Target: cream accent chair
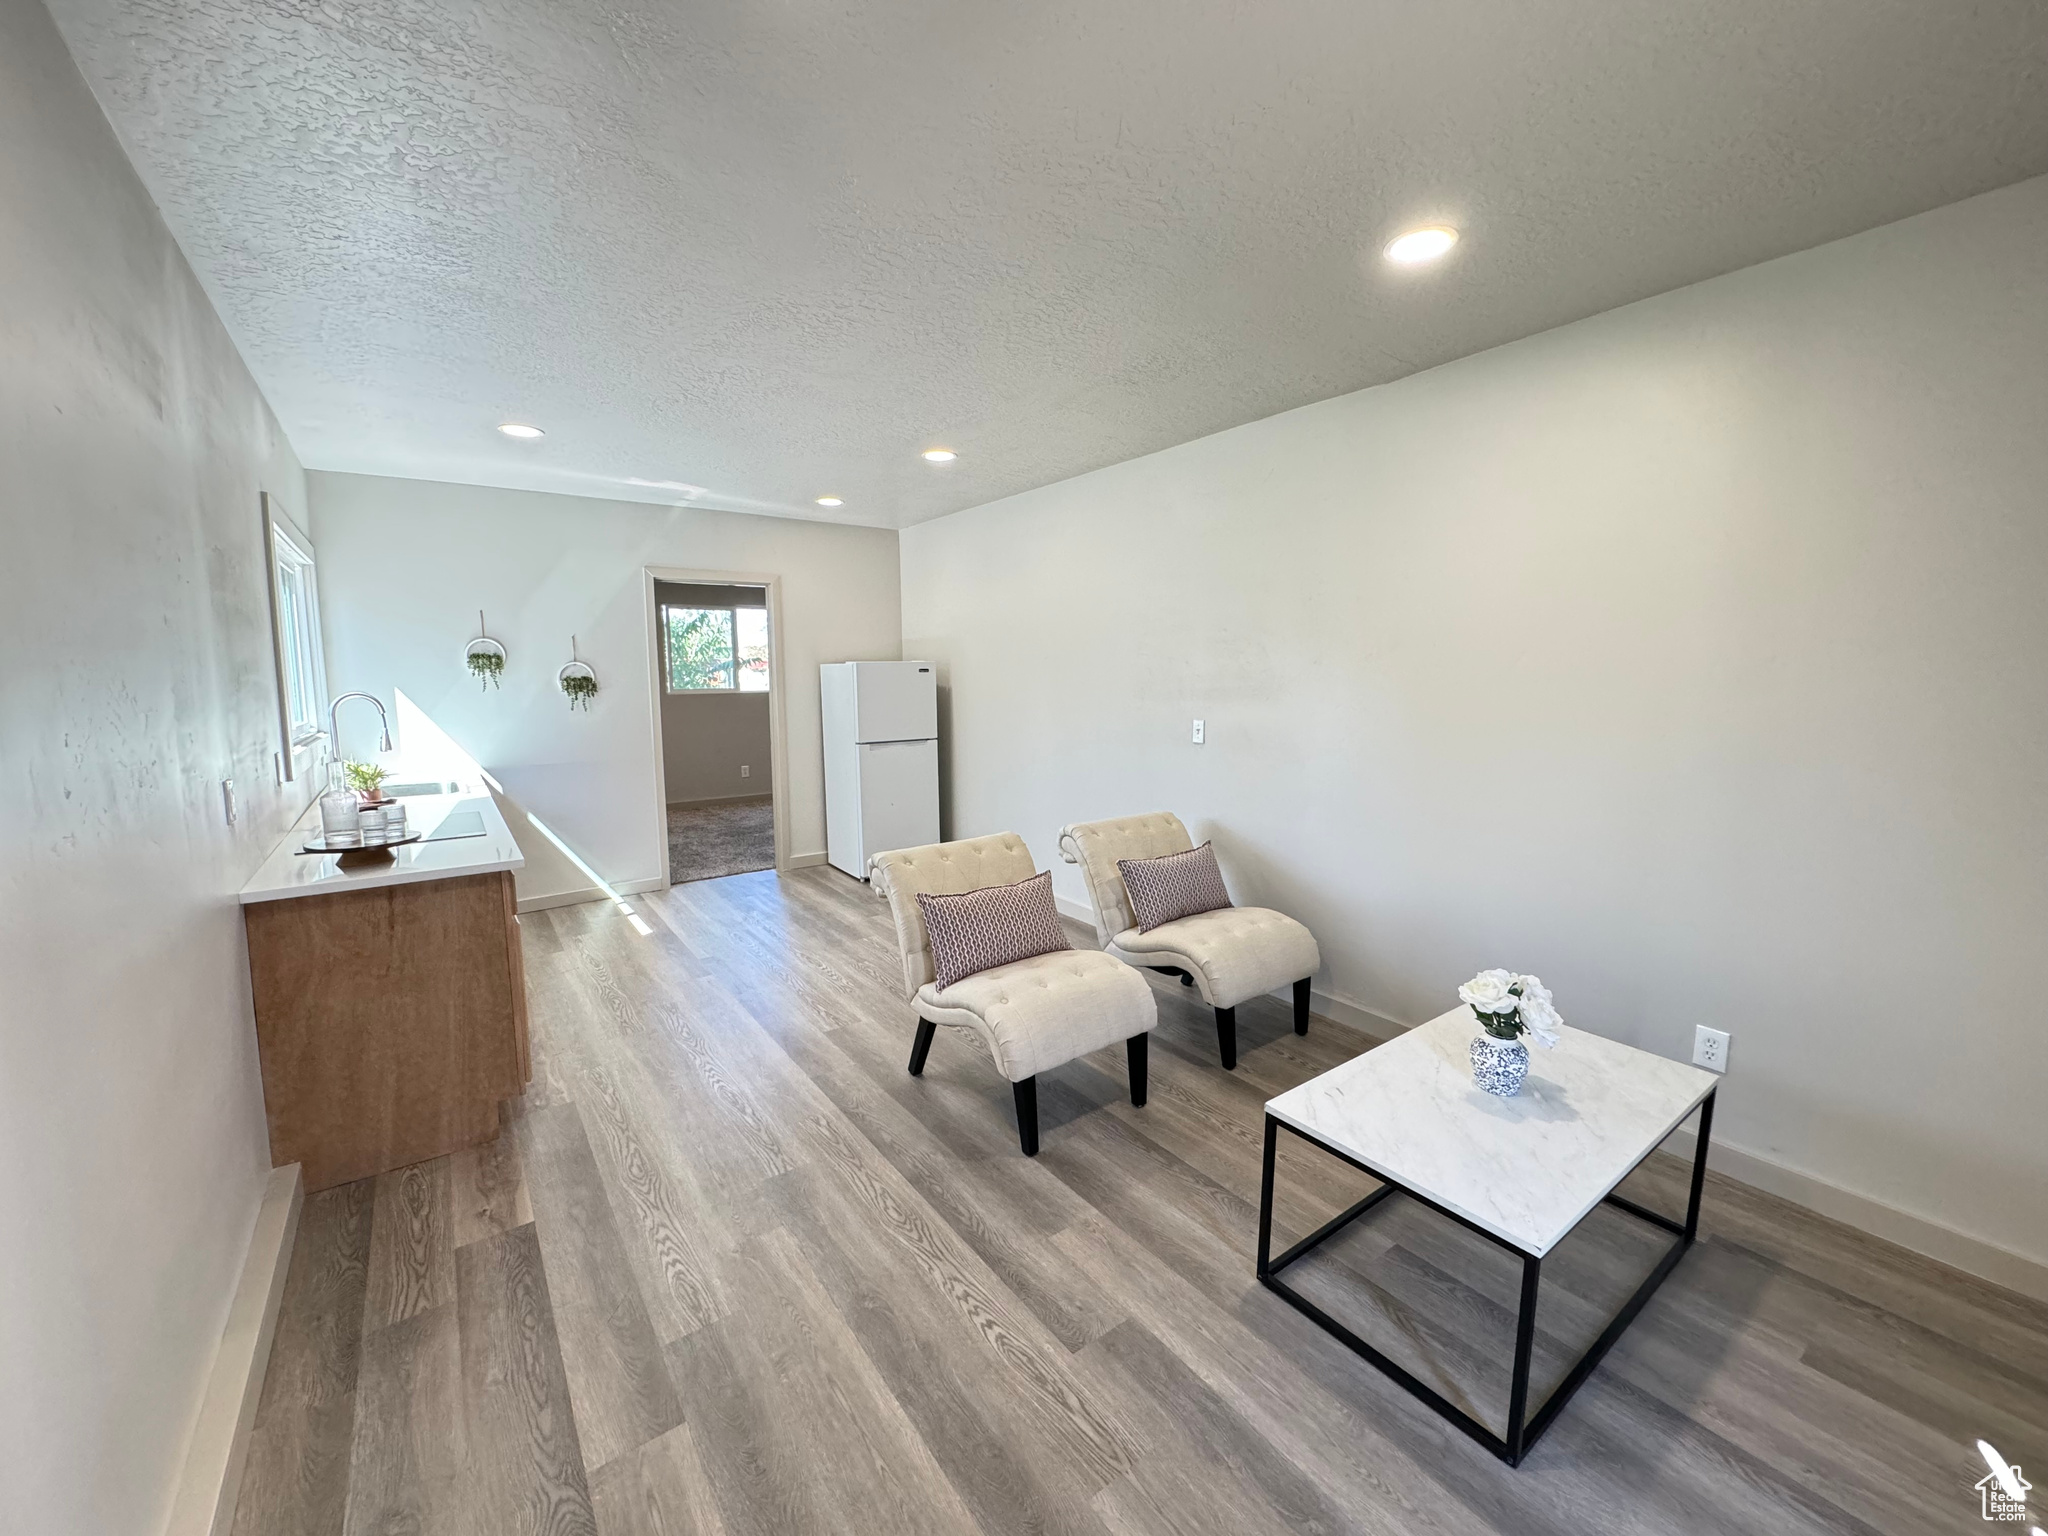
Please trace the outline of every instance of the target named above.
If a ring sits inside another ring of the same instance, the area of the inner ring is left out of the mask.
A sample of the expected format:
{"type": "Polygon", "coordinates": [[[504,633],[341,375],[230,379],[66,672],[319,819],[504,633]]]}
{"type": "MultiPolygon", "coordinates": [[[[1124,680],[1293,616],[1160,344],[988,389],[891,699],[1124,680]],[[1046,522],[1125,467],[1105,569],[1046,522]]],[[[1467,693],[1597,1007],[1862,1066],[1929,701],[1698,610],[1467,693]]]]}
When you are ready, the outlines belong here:
{"type": "Polygon", "coordinates": [[[1309,929],[1286,915],[1265,908],[1233,907],[1186,917],[1144,933],[1139,930],[1117,862],[1121,859],[1147,859],[1190,850],[1194,846],[1185,825],[1170,812],[1065,826],[1058,836],[1063,859],[1081,865],[1091,894],[1097,931],[1105,952],[1129,965],[1178,976],[1184,985],[1192,985],[1215,1011],[1222,1066],[1233,1071],[1236,1064],[1236,1009],[1239,1004],[1291,982],[1296,1035],[1308,1033],[1310,980],[1320,965],[1319,947],[1309,929]]]}
{"type": "Polygon", "coordinates": [[[1131,969],[1099,951],[1075,949],[1041,955],[975,973],[940,991],[917,893],[954,894],[1030,879],[1038,870],[1021,837],[1008,833],[880,853],[869,861],[872,885],[891,902],[903,968],[906,994],[919,1019],[908,1071],[921,1075],[938,1024],[968,1029],[983,1037],[998,1070],[1012,1083],[1022,1151],[1027,1157],[1038,1154],[1036,1074],[1121,1041],[1126,1044],[1132,1103],[1141,1107],[1146,1101],[1149,1033],[1158,1018],[1152,990],[1131,969]]]}

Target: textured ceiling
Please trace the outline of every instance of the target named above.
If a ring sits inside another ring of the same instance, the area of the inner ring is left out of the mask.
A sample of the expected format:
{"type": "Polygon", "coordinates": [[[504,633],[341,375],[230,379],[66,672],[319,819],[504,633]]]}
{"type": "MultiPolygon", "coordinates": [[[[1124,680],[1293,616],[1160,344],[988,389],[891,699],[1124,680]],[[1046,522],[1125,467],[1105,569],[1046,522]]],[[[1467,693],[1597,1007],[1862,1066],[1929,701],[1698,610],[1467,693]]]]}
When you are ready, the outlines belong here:
{"type": "Polygon", "coordinates": [[[833,0],[50,0],[52,11],[308,466],[905,525],[1365,385],[2048,170],[2048,6],[2037,0],[1340,0],[849,5],[833,0]],[[1437,271],[1398,274],[1376,258],[1391,233],[1426,220],[1456,223],[1467,238],[1437,271]],[[491,431],[504,418],[538,422],[550,435],[522,446],[491,431]],[[962,454],[942,469],[916,456],[933,443],[962,454]]]}

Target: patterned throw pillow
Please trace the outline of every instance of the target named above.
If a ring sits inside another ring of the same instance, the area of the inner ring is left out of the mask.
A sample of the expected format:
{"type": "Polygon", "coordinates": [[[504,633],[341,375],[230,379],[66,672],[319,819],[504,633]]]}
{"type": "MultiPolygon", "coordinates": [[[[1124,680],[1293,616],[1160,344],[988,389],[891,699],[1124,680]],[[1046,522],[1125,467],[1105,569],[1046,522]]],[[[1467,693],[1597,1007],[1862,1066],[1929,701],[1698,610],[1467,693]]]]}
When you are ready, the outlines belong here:
{"type": "Polygon", "coordinates": [[[1192,850],[1151,859],[1124,859],[1117,861],[1140,932],[1147,932],[1181,918],[1231,906],[1210,842],[1192,850]]]}
{"type": "Polygon", "coordinates": [[[950,895],[915,894],[928,933],[937,989],[943,990],[964,977],[1019,960],[1071,948],[1060,924],[1049,871],[1017,883],[950,895]]]}

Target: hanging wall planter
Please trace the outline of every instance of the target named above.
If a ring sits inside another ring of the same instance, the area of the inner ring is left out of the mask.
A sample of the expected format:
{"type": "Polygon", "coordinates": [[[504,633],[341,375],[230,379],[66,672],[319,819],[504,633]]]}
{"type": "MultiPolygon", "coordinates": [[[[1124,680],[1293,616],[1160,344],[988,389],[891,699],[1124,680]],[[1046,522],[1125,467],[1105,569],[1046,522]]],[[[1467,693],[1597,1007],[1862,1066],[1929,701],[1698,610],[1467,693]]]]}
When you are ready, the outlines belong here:
{"type": "Polygon", "coordinates": [[[579,659],[575,659],[576,651],[575,637],[572,635],[572,661],[558,672],[558,682],[562,691],[568,698],[572,709],[579,707],[588,712],[590,700],[599,693],[599,684],[593,669],[579,659]]]}
{"type": "Polygon", "coordinates": [[[482,632],[485,628],[482,610],[479,610],[479,637],[470,642],[464,655],[469,672],[480,680],[480,687],[486,689],[500,685],[508,654],[502,643],[482,632]]]}

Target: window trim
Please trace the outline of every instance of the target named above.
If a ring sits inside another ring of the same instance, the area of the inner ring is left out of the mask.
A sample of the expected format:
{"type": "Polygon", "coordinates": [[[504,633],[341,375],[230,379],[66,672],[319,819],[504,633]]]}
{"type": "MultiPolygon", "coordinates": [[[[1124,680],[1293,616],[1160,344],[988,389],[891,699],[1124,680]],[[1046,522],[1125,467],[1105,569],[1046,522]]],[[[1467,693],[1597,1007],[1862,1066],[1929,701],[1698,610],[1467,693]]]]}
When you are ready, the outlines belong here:
{"type": "Polygon", "coordinates": [[[299,776],[300,756],[327,741],[323,723],[329,705],[318,603],[317,558],[311,542],[267,491],[262,496],[265,565],[272,625],[273,655],[281,749],[275,756],[279,783],[295,782],[299,776]],[[311,716],[295,722],[292,712],[288,628],[298,628],[299,650],[304,662],[302,681],[311,688],[311,716]],[[285,572],[288,565],[299,579],[301,626],[289,624],[293,607],[285,594],[285,572]]]}
{"type": "Polygon", "coordinates": [[[717,696],[732,694],[766,695],[773,692],[773,666],[772,619],[767,604],[728,604],[672,603],[657,601],[658,632],[663,695],[676,697],[717,696]],[[672,609],[703,613],[727,613],[732,619],[733,653],[730,683],[722,687],[679,688],[672,685],[673,669],[669,649],[669,614],[672,609]],[[741,611],[758,612],[763,615],[763,627],[769,631],[770,664],[765,673],[769,685],[759,689],[742,689],[739,684],[742,671],[737,615],[741,611]]]}

